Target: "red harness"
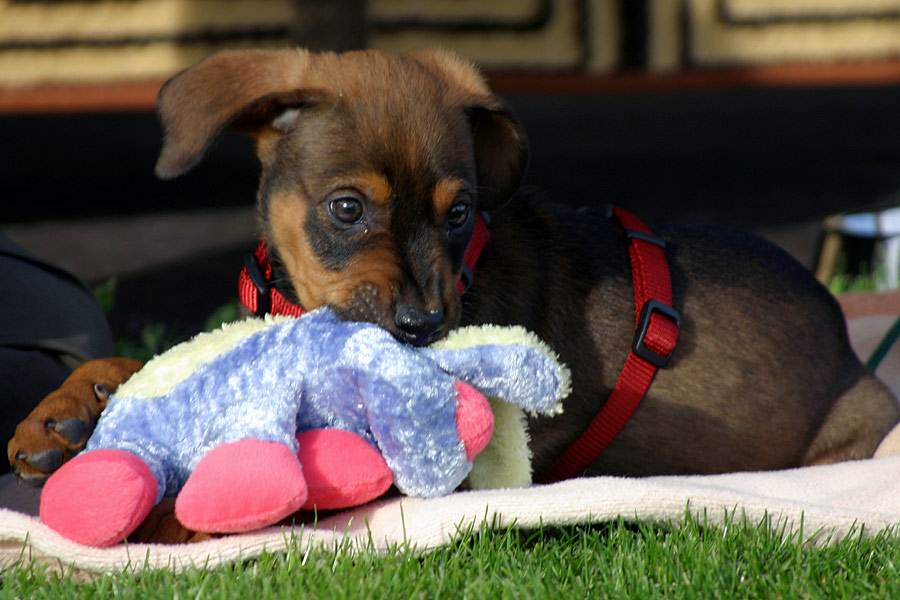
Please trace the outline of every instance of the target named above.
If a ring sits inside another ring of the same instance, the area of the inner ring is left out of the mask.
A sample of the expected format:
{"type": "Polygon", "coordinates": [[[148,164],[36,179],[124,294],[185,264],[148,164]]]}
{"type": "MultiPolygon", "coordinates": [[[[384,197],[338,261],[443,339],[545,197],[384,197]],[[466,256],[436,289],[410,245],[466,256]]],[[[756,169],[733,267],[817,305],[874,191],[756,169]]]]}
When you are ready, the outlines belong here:
{"type": "MultiPolygon", "coordinates": [[[[679,313],[673,308],[670,271],[663,250],[666,244],[637,217],[618,207],[611,207],[609,214],[627,240],[631,262],[636,311],[636,331],[631,349],[616,385],[609,398],[581,436],[566,450],[548,470],[535,478],[537,483],[547,483],[578,476],[596,459],[625,425],[647,391],[657,370],[668,362],[676,344],[680,323],[679,313]]],[[[263,239],[254,254],[248,254],[239,279],[240,299],[246,308],[258,315],[267,313],[294,316],[299,316],[306,311],[301,306],[291,302],[271,284],[273,269],[268,260],[266,243],[263,239]]],[[[472,239],[467,250],[458,287],[459,294],[464,293],[472,283],[476,264],[490,237],[485,217],[479,212],[472,239]]]]}
{"type": "Polygon", "coordinates": [[[550,468],[535,478],[536,483],[549,483],[578,476],[598,457],[625,425],[646,393],[658,368],[666,365],[676,345],[680,324],[680,314],[673,308],[671,277],[663,249],[666,245],[640,219],[618,207],[611,207],[610,217],[617,221],[621,233],[627,238],[631,264],[636,312],[636,330],[631,349],[611,395],[583,433],[556,461],[550,468]]]}

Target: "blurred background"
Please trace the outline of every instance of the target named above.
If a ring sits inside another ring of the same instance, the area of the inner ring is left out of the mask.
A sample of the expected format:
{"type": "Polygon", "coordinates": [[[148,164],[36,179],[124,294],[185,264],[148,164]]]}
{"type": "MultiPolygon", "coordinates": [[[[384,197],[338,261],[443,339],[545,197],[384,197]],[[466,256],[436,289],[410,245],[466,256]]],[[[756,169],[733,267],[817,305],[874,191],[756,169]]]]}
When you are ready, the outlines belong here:
{"type": "Polygon", "coordinates": [[[882,217],[900,204],[900,0],[0,0],[0,231],[30,251],[107,290],[109,317],[117,333],[131,335],[159,322],[196,332],[210,313],[234,297],[242,255],[255,247],[253,207],[257,169],[248,140],[227,135],[199,168],[178,180],[160,183],[152,175],[161,137],[153,110],[156,93],[164,80],[220,48],[301,46],[341,50],[371,46],[399,51],[426,46],[448,47],[481,64],[492,87],[507,99],[530,135],[532,158],[527,183],[572,206],[616,202],[652,222],[716,222],[755,231],[777,242],[825,279],[854,262],[846,257],[856,243],[845,235],[841,213],[859,211],[873,218],[873,233],[859,236],[869,269],[876,250],[890,255],[891,226],[882,217]]]}

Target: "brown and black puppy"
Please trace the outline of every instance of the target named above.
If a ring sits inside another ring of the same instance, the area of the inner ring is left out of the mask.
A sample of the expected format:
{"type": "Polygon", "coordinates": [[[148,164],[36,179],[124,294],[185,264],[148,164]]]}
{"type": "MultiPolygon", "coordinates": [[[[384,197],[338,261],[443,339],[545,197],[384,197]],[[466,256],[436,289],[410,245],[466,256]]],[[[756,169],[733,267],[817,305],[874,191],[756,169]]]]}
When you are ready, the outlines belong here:
{"type": "MultiPolygon", "coordinates": [[[[626,243],[602,212],[572,211],[547,205],[517,191],[527,162],[526,136],[504,103],[489,90],[476,70],[450,53],[427,51],[396,55],[378,51],[314,54],[302,50],[221,52],[173,78],[161,89],[158,106],[166,137],[156,171],[163,179],[179,176],[198,163],[219,135],[229,129],[253,136],[262,168],[258,196],[259,227],[269,246],[279,291],[308,309],[330,304],[345,318],[377,322],[405,342],[425,344],[459,325],[476,323],[521,324],[547,341],[573,370],[574,388],[561,416],[530,421],[535,472],[542,472],[579,434],[608,398],[631,346],[634,330],[634,301],[626,243]],[[490,214],[491,242],[480,258],[473,286],[461,298],[455,290],[478,210],[490,214]]],[[[828,292],[783,251],[749,234],[713,228],[659,227],[672,274],[675,307],[682,315],[680,339],[670,364],[659,372],[634,416],[586,474],[648,475],[784,468],[868,457],[900,417],[896,400],[860,363],[850,349],[840,309],[828,292]]],[[[42,448],[24,448],[23,456],[42,448]]]]}

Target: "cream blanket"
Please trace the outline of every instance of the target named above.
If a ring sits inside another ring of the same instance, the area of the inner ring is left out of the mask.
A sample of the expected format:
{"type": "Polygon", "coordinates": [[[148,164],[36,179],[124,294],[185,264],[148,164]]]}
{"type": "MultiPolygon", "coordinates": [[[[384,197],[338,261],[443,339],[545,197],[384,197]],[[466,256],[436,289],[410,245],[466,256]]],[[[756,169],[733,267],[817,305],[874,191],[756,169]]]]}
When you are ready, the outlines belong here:
{"type": "Polygon", "coordinates": [[[711,524],[723,524],[732,514],[756,524],[766,519],[790,532],[801,532],[803,539],[825,544],[851,534],[871,535],[900,523],[900,455],[883,458],[775,472],[738,473],[710,476],[676,476],[635,479],[608,477],[586,478],[530,488],[463,492],[432,500],[401,498],[380,501],[321,520],[316,527],[290,529],[274,528],[192,544],[176,545],[134,544],[102,549],[87,548],[62,538],[32,517],[9,510],[0,510],[0,564],[9,565],[21,560],[31,560],[83,574],[149,568],[166,568],[178,571],[193,565],[214,568],[229,561],[252,558],[264,551],[275,552],[294,546],[302,549],[313,543],[330,547],[347,539],[353,546],[386,552],[403,543],[424,551],[450,543],[462,528],[476,526],[532,528],[603,522],[618,518],[649,523],[678,523],[687,511],[702,515],[711,524]]]}

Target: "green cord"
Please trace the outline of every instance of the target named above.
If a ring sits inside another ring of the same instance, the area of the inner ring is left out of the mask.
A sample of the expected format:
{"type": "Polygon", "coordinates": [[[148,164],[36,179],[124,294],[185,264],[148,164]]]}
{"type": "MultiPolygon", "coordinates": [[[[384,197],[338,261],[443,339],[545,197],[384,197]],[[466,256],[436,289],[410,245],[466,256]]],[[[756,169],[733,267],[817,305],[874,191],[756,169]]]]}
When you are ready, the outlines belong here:
{"type": "Polygon", "coordinates": [[[875,350],[869,358],[865,365],[873,372],[874,372],[900,336],[900,318],[898,318],[887,332],[875,350]]]}

